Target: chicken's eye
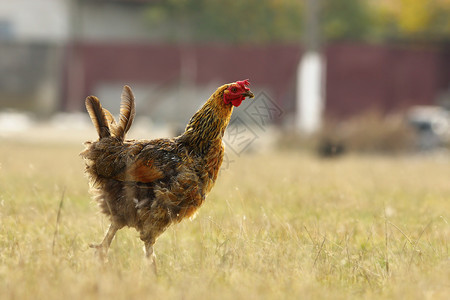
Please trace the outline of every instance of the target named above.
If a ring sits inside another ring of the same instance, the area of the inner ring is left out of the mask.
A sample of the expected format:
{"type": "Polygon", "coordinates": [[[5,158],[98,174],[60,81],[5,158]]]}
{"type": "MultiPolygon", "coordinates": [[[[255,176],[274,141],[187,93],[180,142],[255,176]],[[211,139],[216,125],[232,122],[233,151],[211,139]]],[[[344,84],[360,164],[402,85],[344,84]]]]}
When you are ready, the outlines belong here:
{"type": "Polygon", "coordinates": [[[233,93],[237,92],[237,88],[235,87],[234,87],[231,89],[233,93]]]}

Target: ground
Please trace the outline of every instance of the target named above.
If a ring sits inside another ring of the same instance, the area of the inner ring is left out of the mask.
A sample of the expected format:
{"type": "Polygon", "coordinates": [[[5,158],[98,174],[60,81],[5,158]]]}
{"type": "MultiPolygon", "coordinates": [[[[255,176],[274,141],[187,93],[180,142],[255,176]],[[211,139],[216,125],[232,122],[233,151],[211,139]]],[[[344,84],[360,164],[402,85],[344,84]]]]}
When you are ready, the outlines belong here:
{"type": "Polygon", "coordinates": [[[155,247],[158,264],[158,275],[154,276],[143,257],[142,243],[133,229],[122,229],[112,243],[108,262],[103,265],[97,261],[89,244],[101,241],[108,224],[89,197],[87,181],[83,174],[83,164],[78,155],[83,146],[75,144],[30,144],[0,140],[0,294],[2,299],[144,299],[155,297],[161,299],[293,299],[323,298],[344,299],[354,298],[377,299],[445,299],[450,293],[449,235],[450,189],[450,157],[414,155],[402,157],[348,155],[337,159],[320,159],[311,154],[291,152],[274,152],[263,154],[247,153],[235,158],[226,170],[222,170],[216,185],[194,220],[187,220],[170,228],[158,240],[155,247]]]}

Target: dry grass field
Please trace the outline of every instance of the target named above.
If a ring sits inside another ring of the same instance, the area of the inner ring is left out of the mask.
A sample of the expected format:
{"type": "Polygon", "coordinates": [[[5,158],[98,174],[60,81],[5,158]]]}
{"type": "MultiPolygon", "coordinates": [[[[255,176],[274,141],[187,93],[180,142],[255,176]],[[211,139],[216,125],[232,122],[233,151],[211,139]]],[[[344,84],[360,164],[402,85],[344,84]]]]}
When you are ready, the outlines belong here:
{"type": "Polygon", "coordinates": [[[89,197],[87,181],[83,174],[83,163],[77,154],[83,149],[81,145],[45,145],[0,141],[0,299],[322,299],[446,299],[450,293],[449,239],[450,235],[450,156],[415,156],[401,157],[348,155],[334,160],[321,159],[309,154],[289,152],[243,155],[220,174],[219,180],[195,219],[171,227],[158,240],[155,247],[159,271],[157,276],[153,275],[143,256],[142,243],[134,229],[122,229],[112,244],[107,264],[99,264],[88,244],[100,241],[108,225],[107,219],[100,215],[96,206],[89,197]]]}

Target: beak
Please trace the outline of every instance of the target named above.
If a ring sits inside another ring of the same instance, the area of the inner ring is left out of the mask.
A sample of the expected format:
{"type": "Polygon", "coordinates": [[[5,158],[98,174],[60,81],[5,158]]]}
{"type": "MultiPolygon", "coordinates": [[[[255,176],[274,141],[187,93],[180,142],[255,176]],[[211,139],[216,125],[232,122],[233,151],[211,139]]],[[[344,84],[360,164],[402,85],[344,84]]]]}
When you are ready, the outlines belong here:
{"type": "Polygon", "coordinates": [[[245,97],[254,98],[254,94],[250,91],[247,91],[241,94],[241,95],[245,97]]]}

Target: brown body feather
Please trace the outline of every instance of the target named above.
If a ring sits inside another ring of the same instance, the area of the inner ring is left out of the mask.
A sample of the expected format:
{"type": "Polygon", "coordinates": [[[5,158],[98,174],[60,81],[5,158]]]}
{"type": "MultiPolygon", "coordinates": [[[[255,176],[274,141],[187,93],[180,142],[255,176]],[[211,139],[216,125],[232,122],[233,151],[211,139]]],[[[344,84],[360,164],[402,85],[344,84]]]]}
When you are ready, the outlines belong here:
{"type": "Polygon", "coordinates": [[[124,136],[130,127],[135,113],[133,96],[129,88],[125,87],[122,94],[121,115],[117,125],[111,114],[102,108],[97,98],[90,96],[86,102],[87,108],[100,137],[98,141],[86,143],[86,149],[80,154],[86,160],[86,172],[90,180],[93,193],[103,212],[111,219],[112,225],[104,241],[98,247],[106,251],[116,231],[125,226],[133,227],[137,229],[146,246],[147,254],[152,253],[152,247],[157,237],[171,224],[193,215],[203,202],[216,181],[224,153],[222,138],[231,116],[233,105],[223,103],[223,93],[227,84],[218,89],[191,119],[183,135],[170,139],[142,140],[124,140],[124,136]]]}

